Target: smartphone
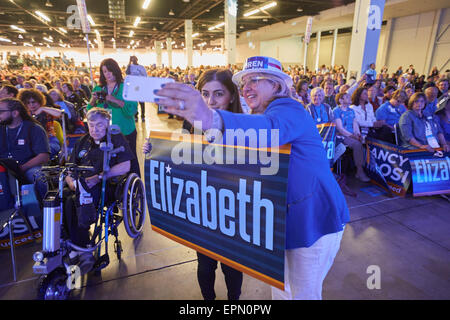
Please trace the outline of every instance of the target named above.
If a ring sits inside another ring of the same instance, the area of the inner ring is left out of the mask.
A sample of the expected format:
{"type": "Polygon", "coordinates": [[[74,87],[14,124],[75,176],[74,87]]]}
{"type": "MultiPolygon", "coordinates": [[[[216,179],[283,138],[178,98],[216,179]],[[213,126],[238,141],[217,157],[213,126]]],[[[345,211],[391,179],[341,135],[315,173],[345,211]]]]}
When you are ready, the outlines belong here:
{"type": "Polygon", "coordinates": [[[154,90],[161,89],[161,84],[164,84],[174,82],[174,79],[168,78],[146,77],[130,75],[126,76],[124,81],[123,98],[128,101],[149,102],[155,102],[156,95],[154,94],[154,90]]]}

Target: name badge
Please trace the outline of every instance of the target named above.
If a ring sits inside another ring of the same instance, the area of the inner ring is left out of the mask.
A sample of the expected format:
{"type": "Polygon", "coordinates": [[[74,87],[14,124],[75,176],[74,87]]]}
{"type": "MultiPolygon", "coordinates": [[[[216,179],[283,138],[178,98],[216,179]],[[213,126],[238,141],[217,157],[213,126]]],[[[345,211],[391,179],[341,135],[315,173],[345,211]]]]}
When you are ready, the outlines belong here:
{"type": "Polygon", "coordinates": [[[25,144],[25,140],[23,139],[18,139],[18,145],[24,145],[25,144]]]}

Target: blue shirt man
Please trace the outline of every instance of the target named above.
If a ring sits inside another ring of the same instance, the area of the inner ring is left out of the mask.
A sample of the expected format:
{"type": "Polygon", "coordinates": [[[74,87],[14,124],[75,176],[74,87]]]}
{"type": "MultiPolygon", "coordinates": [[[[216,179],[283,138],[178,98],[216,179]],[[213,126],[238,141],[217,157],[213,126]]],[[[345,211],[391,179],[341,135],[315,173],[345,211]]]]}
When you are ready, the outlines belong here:
{"type": "Polygon", "coordinates": [[[376,80],[376,76],[377,74],[375,68],[375,64],[371,64],[369,68],[365,73],[367,77],[366,79],[366,83],[369,84],[374,84],[376,80]]]}
{"type": "Polygon", "coordinates": [[[406,107],[404,105],[397,102],[392,103],[392,98],[391,100],[386,102],[379,107],[376,111],[375,113],[377,121],[378,120],[385,120],[387,125],[391,126],[392,127],[396,124],[397,124],[402,114],[407,111],[406,107]]]}
{"type": "Polygon", "coordinates": [[[433,116],[437,109],[437,99],[433,100],[435,101],[427,102],[427,103],[423,111],[423,114],[426,116],[433,116]]]}
{"type": "Polygon", "coordinates": [[[353,109],[348,108],[344,112],[339,106],[333,109],[334,119],[341,119],[344,129],[351,133],[354,133],[353,124],[355,117],[355,113],[353,109]]]}

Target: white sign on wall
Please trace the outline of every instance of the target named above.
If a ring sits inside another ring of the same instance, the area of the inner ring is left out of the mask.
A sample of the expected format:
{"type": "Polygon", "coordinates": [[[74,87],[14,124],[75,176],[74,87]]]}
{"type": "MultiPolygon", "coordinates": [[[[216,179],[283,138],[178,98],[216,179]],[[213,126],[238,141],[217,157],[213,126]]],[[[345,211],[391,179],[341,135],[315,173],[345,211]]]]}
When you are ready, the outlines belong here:
{"type": "Polygon", "coordinates": [[[310,41],[310,39],[312,28],[313,17],[308,17],[307,23],[306,25],[306,29],[305,34],[304,41],[307,45],[310,41]]]}
{"type": "Polygon", "coordinates": [[[381,10],[379,6],[377,5],[370,5],[368,9],[368,21],[367,28],[370,30],[381,29],[382,21],[381,10]]]}

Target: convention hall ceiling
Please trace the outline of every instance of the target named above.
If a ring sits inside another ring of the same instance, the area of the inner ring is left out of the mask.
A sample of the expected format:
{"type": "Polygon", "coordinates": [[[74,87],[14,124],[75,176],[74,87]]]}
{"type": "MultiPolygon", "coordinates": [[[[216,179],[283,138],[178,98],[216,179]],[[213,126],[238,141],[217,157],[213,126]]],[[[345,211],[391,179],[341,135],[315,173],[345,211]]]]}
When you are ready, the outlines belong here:
{"type": "MultiPolygon", "coordinates": [[[[154,46],[154,40],[166,40],[169,36],[174,41],[174,45],[182,46],[185,38],[184,23],[185,19],[193,19],[193,33],[198,34],[194,39],[194,45],[202,43],[207,47],[216,46],[217,40],[224,37],[224,27],[219,25],[224,21],[224,0],[86,0],[87,11],[93,22],[89,39],[95,47],[99,35],[105,47],[125,48],[131,45],[140,48],[154,46]],[[142,8],[146,1],[148,4],[147,9],[142,8]]],[[[0,44],[44,46],[68,46],[77,47],[86,46],[85,34],[77,27],[74,11],[76,0],[0,0],[0,44]]],[[[278,0],[274,6],[271,0],[238,0],[237,15],[237,36],[244,32],[302,16],[314,16],[323,10],[351,3],[355,0],[278,0]],[[261,9],[252,15],[247,14],[256,9],[261,9]]]]}

